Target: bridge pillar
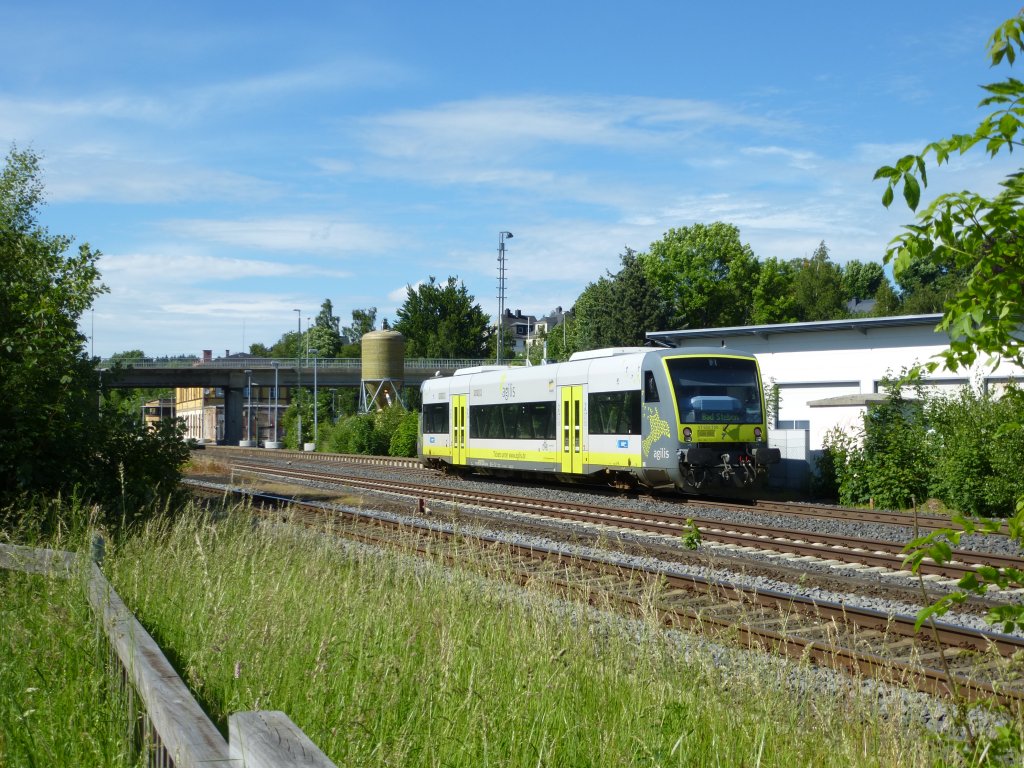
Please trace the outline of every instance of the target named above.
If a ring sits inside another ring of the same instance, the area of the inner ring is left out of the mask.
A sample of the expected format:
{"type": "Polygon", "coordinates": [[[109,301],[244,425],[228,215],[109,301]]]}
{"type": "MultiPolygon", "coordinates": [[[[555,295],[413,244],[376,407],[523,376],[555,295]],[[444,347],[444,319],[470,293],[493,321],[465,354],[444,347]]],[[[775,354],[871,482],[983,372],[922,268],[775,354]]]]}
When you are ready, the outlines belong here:
{"type": "Polygon", "coordinates": [[[242,374],[233,372],[230,377],[231,381],[230,386],[224,388],[224,442],[228,445],[237,445],[244,437],[243,411],[245,402],[244,391],[246,377],[242,374]]]}

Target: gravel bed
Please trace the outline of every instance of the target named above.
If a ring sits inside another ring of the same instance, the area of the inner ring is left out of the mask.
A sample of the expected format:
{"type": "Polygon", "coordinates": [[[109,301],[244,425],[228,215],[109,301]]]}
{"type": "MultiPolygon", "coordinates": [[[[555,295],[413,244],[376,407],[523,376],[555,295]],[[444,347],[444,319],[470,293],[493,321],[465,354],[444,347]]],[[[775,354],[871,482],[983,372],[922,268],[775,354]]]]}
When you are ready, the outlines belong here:
{"type": "MultiPolygon", "coordinates": [[[[496,526],[477,525],[472,532],[513,544],[576,552],[635,567],[658,569],[671,574],[723,581],[756,590],[785,592],[807,598],[836,602],[874,610],[890,615],[916,615],[920,604],[852,591],[838,591],[747,572],[737,567],[714,563],[716,555],[738,556],[733,552],[709,543],[701,543],[698,553],[706,555],[705,563],[684,563],[579,545],[567,545],[566,539],[578,534],[593,534],[595,527],[579,523],[545,520],[543,524],[553,532],[550,536],[524,533],[496,526]]],[[[764,515],[723,510],[714,517],[749,524],[763,523],[794,528],[793,522],[813,523],[814,521],[773,516],[767,521],[764,515]]],[[[522,486],[508,486],[495,482],[481,482],[441,477],[435,484],[448,487],[514,494],[522,491],[522,486]]],[[[825,528],[832,533],[885,539],[884,526],[872,526],[860,523],[847,527],[837,521],[825,521],[825,528]]],[[[584,503],[595,500],[593,496],[567,489],[531,488],[530,494],[548,500],[584,503]]],[[[949,611],[941,621],[990,632],[992,627],[980,616],[966,612],[949,611]]],[[[851,569],[835,569],[825,561],[799,561],[800,571],[809,574],[851,576],[851,569]]],[[[794,568],[793,564],[773,553],[742,552],[743,560],[771,567],[794,568]]],[[[345,471],[351,475],[376,479],[401,479],[401,473],[386,468],[346,467],[345,471]]],[[[916,584],[908,575],[890,571],[872,573],[872,581],[905,589],[916,584]]],[[[616,499],[615,504],[641,511],[664,511],[664,503],[655,499],[616,499]]],[[[615,532],[615,538],[640,544],[655,542],[663,546],[673,542],[668,537],[637,533],[615,532]]],[[[521,523],[530,516],[485,509],[486,517],[509,524],[521,523]]],[[[373,513],[386,519],[404,522],[422,522],[422,517],[380,510],[373,513]]],[[[427,506],[440,516],[449,514],[451,504],[434,501],[427,506]]],[[[953,582],[929,581],[930,592],[952,589],[953,582]]],[[[432,519],[430,525],[448,531],[454,530],[452,524],[432,519]]],[[[329,489],[328,483],[311,483],[311,487],[329,489]]],[[[676,540],[679,550],[683,551],[682,543],[676,540]]],[[[362,508],[359,512],[366,515],[369,510],[362,508]]],[[[815,530],[812,525],[800,530],[815,530]]]]}

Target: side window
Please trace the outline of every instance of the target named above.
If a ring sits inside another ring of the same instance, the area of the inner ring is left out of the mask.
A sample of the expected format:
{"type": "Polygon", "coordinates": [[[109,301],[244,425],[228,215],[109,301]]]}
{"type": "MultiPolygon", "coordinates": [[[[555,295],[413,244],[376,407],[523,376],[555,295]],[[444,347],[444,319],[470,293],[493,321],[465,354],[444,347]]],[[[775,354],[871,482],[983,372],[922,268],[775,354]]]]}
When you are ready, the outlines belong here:
{"type": "Polygon", "coordinates": [[[422,407],[423,427],[423,432],[427,434],[443,434],[449,432],[449,407],[447,403],[441,404],[427,404],[422,407]]]}
{"type": "Polygon", "coordinates": [[[658,390],[653,371],[644,371],[644,383],[645,401],[648,402],[659,402],[659,397],[658,390]]]}
{"type": "Polygon", "coordinates": [[[589,411],[588,430],[591,434],[618,435],[641,434],[641,418],[640,395],[637,390],[605,393],[589,393],[589,411]]]}

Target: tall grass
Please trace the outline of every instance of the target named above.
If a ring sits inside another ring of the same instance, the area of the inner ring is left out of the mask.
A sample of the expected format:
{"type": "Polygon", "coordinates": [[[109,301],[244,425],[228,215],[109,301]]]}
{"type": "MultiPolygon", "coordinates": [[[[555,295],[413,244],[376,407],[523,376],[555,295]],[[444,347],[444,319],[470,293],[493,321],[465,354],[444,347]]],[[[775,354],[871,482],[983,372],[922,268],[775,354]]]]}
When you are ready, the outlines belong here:
{"type": "Polygon", "coordinates": [[[789,684],[787,666],[754,663],[740,675],[721,672],[704,652],[672,643],[653,621],[627,622],[555,599],[541,591],[513,589],[506,583],[448,569],[397,553],[340,545],[328,537],[251,526],[246,514],[236,513],[216,523],[196,513],[171,522],[153,522],[113,553],[108,568],[116,587],[159,641],[221,727],[234,710],[283,709],[338,765],[459,766],[547,766],[928,765],[934,757],[930,740],[904,722],[875,715],[876,701],[852,686],[838,698],[796,693],[789,684]]]}
{"type": "Polygon", "coordinates": [[[99,636],[80,580],[67,580],[0,569],[0,766],[133,766],[126,734],[129,728],[115,697],[109,691],[104,666],[106,642],[99,636]]]}

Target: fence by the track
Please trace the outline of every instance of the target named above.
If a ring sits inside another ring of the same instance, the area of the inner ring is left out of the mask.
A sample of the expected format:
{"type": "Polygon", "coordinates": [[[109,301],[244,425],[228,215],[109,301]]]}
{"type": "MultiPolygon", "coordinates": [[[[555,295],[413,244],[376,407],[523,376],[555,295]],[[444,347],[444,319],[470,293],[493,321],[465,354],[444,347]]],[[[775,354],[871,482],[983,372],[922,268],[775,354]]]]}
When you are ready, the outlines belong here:
{"type": "Polygon", "coordinates": [[[113,695],[118,696],[126,717],[125,737],[145,756],[147,764],[161,768],[261,768],[272,766],[283,768],[324,768],[335,765],[283,712],[267,711],[235,713],[229,716],[227,741],[202,709],[156,643],[128,609],[101,571],[96,559],[86,561],[74,553],[0,544],[0,568],[68,579],[80,573],[85,579],[87,596],[108,643],[108,672],[113,695]]]}

